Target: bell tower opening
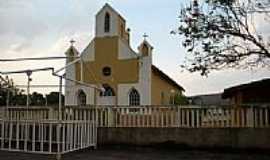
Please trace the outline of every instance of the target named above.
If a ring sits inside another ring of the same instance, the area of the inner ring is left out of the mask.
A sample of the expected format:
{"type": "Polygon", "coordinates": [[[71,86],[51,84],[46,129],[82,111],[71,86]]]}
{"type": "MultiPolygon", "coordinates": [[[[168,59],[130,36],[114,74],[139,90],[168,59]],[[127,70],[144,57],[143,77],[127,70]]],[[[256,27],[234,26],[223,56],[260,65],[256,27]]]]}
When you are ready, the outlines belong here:
{"type": "Polygon", "coordinates": [[[104,20],[105,21],[104,24],[104,32],[106,33],[110,32],[110,24],[111,18],[109,13],[107,12],[106,12],[104,20]]]}

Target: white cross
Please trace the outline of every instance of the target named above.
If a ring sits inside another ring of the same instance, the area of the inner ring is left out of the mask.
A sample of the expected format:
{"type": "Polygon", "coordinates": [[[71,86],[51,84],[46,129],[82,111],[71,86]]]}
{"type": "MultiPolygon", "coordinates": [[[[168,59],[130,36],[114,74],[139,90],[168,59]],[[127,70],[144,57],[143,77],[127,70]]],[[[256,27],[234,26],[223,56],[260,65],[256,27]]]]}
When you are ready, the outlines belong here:
{"type": "Polygon", "coordinates": [[[144,36],[144,40],[146,40],[146,38],[150,37],[145,33],[144,32],[143,38],[144,36]]]}
{"type": "Polygon", "coordinates": [[[76,41],[73,39],[70,40],[71,46],[73,46],[76,41]]]}

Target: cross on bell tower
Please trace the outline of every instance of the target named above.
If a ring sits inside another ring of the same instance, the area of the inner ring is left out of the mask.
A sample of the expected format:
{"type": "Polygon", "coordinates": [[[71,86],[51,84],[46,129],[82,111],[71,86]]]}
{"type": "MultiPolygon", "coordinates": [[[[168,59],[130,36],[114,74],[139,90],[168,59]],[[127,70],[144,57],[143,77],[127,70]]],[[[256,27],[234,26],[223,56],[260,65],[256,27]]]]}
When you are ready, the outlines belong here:
{"type": "Polygon", "coordinates": [[[147,38],[150,36],[145,33],[143,35],[144,40],[143,41],[138,48],[139,52],[140,53],[144,56],[146,57],[147,56],[151,55],[153,47],[151,46],[147,40],[147,38]]]}
{"type": "Polygon", "coordinates": [[[149,37],[149,34],[148,36],[145,32],[143,36],[144,40],[147,40],[145,39],[149,37]]]}
{"type": "Polygon", "coordinates": [[[70,42],[71,46],[74,46],[74,43],[77,42],[73,39],[71,39],[70,42]]]}

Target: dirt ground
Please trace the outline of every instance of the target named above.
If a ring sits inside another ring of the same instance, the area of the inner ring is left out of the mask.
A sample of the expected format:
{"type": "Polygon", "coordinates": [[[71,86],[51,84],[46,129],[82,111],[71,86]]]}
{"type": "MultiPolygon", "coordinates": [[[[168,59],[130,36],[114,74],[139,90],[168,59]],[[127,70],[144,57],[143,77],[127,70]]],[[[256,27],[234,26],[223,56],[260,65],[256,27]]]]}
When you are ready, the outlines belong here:
{"type": "MultiPolygon", "coordinates": [[[[135,148],[131,149],[121,148],[108,148],[104,149],[92,150],[88,150],[77,152],[75,152],[63,155],[62,160],[270,160],[270,154],[264,153],[239,152],[237,153],[224,152],[204,151],[191,150],[187,151],[179,150],[170,150],[147,148],[135,148]]],[[[43,155],[29,154],[13,152],[0,151],[0,160],[51,160],[55,159],[55,156],[49,155],[43,155]]]]}

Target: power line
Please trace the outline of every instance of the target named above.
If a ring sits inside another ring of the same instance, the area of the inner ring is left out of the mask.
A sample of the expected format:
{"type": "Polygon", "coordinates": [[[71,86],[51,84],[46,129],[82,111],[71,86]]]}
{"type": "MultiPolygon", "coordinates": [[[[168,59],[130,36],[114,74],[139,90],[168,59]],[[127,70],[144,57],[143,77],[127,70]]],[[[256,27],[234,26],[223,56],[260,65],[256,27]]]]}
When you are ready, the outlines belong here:
{"type": "Polygon", "coordinates": [[[31,61],[46,60],[53,60],[60,59],[75,58],[79,58],[77,57],[72,57],[68,56],[70,57],[43,57],[29,58],[21,58],[7,59],[0,59],[0,62],[8,62],[23,61],[31,61]]]}
{"type": "Polygon", "coordinates": [[[16,71],[2,72],[0,70],[0,74],[6,75],[11,74],[15,74],[26,73],[30,73],[44,71],[50,71],[54,72],[54,68],[50,67],[46,67],[46,68],[35,69],[23,70],[16,71]]]}
{"type": "Polygon", "coordinates": [[[62,75],[62,76],[57,74],[54,70],[54,68],[50,67],[47,68],[42,68],[38,69],[26,70],[15,71],[7,72],[1,72],[0,70],[0,74],[5,74],[3,75],[12,74],[18,74],[25,73],[29,76],[28,77],[34,72],[47,71],[51,71],[53,76],[55,76],[63,78],[68,81],[74,82],[80,85],[86,86],[92,88],[94,88],[99,90],[101,89],[91,84],[86,83],[79,81],[68,78],[62,75]]]}
{"type": "MultiPolygon", "coordinates": [[[[61,85],[30,85],[30,88],[57,88],[61,85]]],[[[26,85],[15,85],[15,87],[21,88],[25,88],[28,86],[26,85]]],[[[75,86],[62,85],[62,87],[73,87],[75,86]]]]}

